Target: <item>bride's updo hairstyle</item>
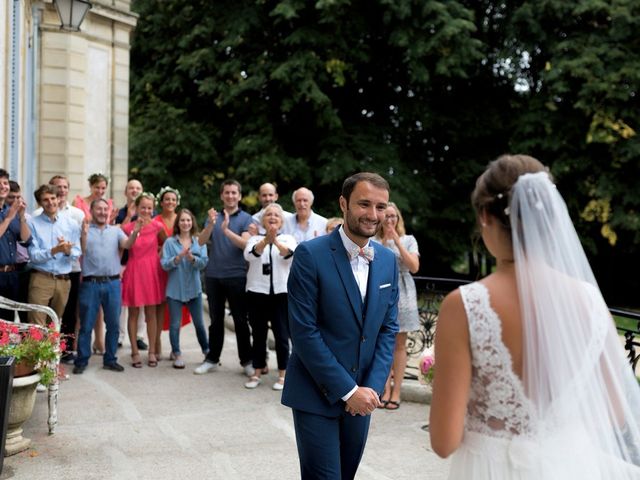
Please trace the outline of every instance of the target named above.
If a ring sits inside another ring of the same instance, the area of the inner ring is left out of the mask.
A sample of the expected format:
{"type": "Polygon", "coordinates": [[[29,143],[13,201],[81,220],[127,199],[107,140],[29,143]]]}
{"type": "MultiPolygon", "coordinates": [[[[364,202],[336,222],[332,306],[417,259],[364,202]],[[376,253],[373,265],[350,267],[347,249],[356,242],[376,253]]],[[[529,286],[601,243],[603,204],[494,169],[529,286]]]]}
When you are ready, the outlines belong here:
{"type": "Polygon", "coordinates": [[[531,156],[518,154],[514,155],[505,154],[490,162],[487,168],[476,181],[476,185],[470,199],[477,215],[485,211],[497,219],[505,231],[511,233],[511,226],[509,216],[509,208],[511,196],[511,190],[514,184],[521,175],[528,173],[534,173],[546,170],[545,166],[539,161],[531,156]]]}

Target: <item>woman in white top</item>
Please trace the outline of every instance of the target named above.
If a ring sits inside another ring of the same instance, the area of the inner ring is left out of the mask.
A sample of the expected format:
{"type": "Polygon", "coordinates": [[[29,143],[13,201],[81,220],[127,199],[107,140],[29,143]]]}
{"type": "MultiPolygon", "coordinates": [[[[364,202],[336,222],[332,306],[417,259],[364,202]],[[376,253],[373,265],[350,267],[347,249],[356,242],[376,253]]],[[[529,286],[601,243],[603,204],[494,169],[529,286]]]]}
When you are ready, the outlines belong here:
{"type": "Polygon", "coordinates": [[[430,434],[433,450],[444,458],[454,453],[449,478],[471,480],[615,480],[640,479],[640,389],[625,356],[616,329],[594,278],[564,203],[543,164],[526,155],[505,155],[492,162],[478,180],[472,198],[485,245],[498,262],[495,272],[482,280],[462,287],[446,297],[440,309],[435,344],[435,375],[430,416],[430,434]]]}
{"type": "Polygon", "coordinates": [[[255,373],[244,386],[250,389],[256,388],[261,382],[261,374],[268,371],[266,363],[266,345],[269,321],[274,335],[279,377],[273,386],[273,390],[282,390],[289,353],[287,282],[293,254],[297,244],[292,235],[278,234],[284,223],[283,209],[277,204],[271,204],[265,208],[261,223],[266,234],[250,237],[244,251],[244,256],[249,264],[246,287],[248,299],[248,310],[253,339],[252,352],[252,360],[255,373]]]}

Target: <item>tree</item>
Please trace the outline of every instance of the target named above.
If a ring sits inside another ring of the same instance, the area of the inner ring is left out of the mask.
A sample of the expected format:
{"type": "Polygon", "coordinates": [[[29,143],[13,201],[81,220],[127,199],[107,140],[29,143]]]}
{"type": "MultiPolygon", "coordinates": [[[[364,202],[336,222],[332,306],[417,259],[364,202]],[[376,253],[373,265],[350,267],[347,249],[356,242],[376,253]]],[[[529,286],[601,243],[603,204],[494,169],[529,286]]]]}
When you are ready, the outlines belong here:
{"type": "MultiPolygon", "coordinates": [[[[224,177],[234,177],[252,190],[265,181],[277,182],[284,206],[291,206],[286,193],[304,184],[314,190],[317,210],[329,216],[338,213],[337,198],[342,179],[359,170],[377,171],[390,180],[393,200],[398,204],[423,250],[423,272],[446,273],[469,249],[475,221],[467,200],[475,179],[489,160],[506,151],[530,153],[550,165],[589,251],[607,262],[633,251],[640,240],[639,195],[633,187],[638,165],[638,104],[640,3],[629,0],[530,1],[500,2],[477,0],[348,0],[166,1],[135,0],[133,7],[141,15],[132,48],[131,165],[153,189],[170,181],[187,192],[186,202],[200,213],[218,198],[218,185],[224,177]]],[[[247,190],[246,207],[255,206],[256,197],[247,190]]]]}

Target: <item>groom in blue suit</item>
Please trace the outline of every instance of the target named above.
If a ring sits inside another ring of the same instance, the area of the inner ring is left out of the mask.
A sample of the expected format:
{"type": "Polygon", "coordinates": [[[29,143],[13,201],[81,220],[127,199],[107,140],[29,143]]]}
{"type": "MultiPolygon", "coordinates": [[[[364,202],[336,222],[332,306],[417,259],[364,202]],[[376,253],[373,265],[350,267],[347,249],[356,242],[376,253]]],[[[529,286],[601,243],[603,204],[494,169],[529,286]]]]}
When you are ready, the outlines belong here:
{"type": "Polygon", "coordinates": [[[292,408],[302,479],[353,479],[363,453],[372,412],[378,407],[391,364],[397,326],[398,274],[395,257],[390,250],[370,240],[383,220],[389,197],[388,181],[376,174],[363,172],[351,176],[344,181],[339,201],[345,223],[331,234],[302,243],[296,249],[288,282],[289,323],[293,349],[289,364],[281,403],[292,408]]]}

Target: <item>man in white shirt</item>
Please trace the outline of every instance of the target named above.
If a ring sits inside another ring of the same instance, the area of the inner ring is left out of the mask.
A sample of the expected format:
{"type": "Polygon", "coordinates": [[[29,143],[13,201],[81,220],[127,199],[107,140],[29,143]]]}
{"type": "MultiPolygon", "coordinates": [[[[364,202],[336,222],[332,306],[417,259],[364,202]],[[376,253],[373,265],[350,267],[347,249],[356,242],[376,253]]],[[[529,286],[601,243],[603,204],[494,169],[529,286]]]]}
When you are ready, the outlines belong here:
{"type": "Polygon", "coordinates": [[[326,234],[326,218],[315,213],[312,209],[314,198],[313,192],[305,187],[301,187],[293,192],[292,198],[295,206],[296,213],[285,220],[285,224],[283,229],[283,233],[292,235],[298,243],[326,234]]]}

